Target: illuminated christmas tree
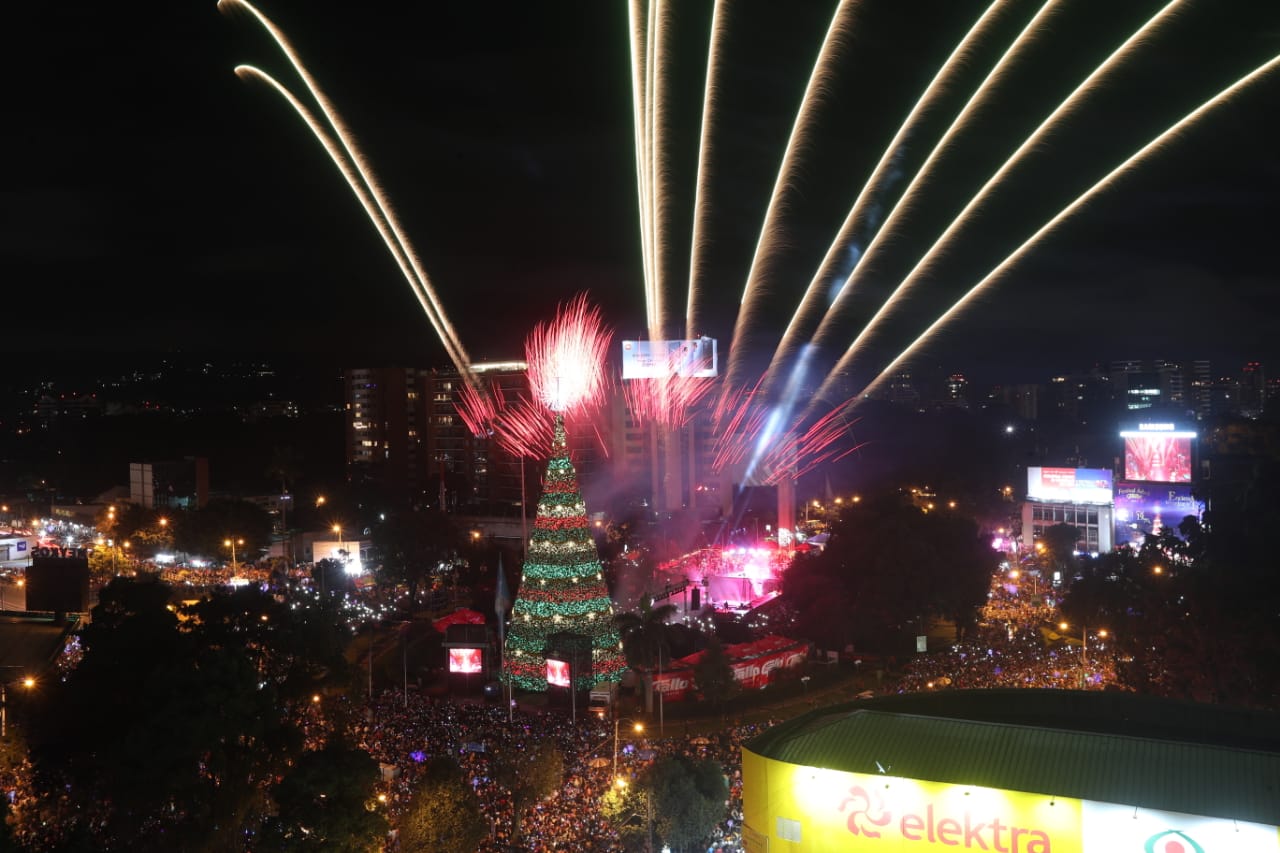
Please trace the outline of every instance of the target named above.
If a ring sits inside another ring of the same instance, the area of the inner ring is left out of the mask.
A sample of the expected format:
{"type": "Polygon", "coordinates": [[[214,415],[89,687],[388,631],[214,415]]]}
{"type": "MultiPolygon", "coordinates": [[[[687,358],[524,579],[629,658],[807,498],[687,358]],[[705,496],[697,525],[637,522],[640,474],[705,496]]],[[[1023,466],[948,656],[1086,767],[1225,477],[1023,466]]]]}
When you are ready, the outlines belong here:
{"type": "Polygon", "coordinates": [[[517,598],[514,604],[507,637],[503,677],[524,690],[545,691],[548,686],[544,653],[549,635],[568,631],[590,637],[592,648],[592,674],[575,674],[574,679],[580,689],[602,681],[619,681],[625,665],[620,639],[613,622],[613,608],[602,573],[602,565],[592,536],[576,473],[567,450],[563,418],[556,416],[552,455],[549,461],[517,598]]]}

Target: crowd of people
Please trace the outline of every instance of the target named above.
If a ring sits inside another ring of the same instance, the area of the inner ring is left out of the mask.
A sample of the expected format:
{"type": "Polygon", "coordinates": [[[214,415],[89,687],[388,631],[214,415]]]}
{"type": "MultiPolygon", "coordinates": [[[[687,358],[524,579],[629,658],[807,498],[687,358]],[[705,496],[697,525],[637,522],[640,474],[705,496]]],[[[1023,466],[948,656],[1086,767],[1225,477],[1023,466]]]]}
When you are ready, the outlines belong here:
{"type": "MultiPolygon", "coordinates": [[[[475,792],[489,829],[481,853],[499,853],[513,848],[546,853],[553,851],[623,851],[622,838],[600,809],[604,796],[619,777],[635,782],[652,762],[670,754],[712,760],[720,764],[730,789],[723,815],[706,839],[708,853],[740,852],[742,827],[741,746],[772,724],[734,725],[709,733],[644,732],[616,731],[610,721],[522,704],[513,709],[474,697],[442,697],[406,690],[388,690],[372,699],[320,696],[293,709],[310,748],[317,748],[335,734],[367,751],[381,766],[380,798],[386,805],[391,831],[385,849],[399,850],[396,828],[434,759],[448,756],[456,763],[475,792]],[[550,739],[564,758],[563,783],[555,793],[516,816],[510,792],[502,784],[494,763],[550,739]]],[[[882,693],[993,687],[1103,688],[1115,682],[1110,653],[1098,644],[1084,649],[1065,629],[1058,634],[1052,601],[996,579],[978,631],[969,639],[917,657],[879,687],[882,693]]],[[[0,787],[15,805],[27,798],[24,780],[30,767],[18,764],[0,771],[0,787]]]]}

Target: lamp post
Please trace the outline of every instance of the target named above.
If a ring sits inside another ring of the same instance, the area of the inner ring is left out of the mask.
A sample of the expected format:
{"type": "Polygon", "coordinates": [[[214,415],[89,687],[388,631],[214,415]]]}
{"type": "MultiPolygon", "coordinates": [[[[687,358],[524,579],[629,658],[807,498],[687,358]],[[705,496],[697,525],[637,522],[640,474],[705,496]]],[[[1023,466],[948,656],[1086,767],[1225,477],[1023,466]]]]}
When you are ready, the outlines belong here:
{"type": "MultiPolygon", "coordinates": [[[[647,853],[653,853],[653,817],[651,791],[647,787],[644,792],[646,801],[646,847],[647,853]]],[[[619,777],[615,777],[615,786],[620,790],[625,790],[627,786],[626,780],[619,777]]],[[[633,817],[639,817],[639,815],[633,815],[633,817]]],[[[628,824],[631,818],[628,818],[628,824]]]]}
{"type": "MultiPolygon", "coordinates": [[[[1087,625],[1082,625],[1081,632],[1081,636],[1082,646],[1081,651],[1082,683],[1085,677],[1084,671],[1087,666],[1087,625]]],[[[1105,639],[1108,635],[1107,629],[1099,629],[1097,632],[1098,637],[1105,639]]],[[[1071,627],[1068,622],[1062,622],[1058,624],[1060,630],[1065,631],[1071,627]]]]}
{"type": "MultiPolygon", "coordinates": [[[[621,721],[621,717],[615,717],[614,724],[614,734],[613,767],[612,774],[615,779],[618,779],[617,768],[619,745],[619,725],[621,721]]],[[[638,721],[631,721],[633,724],[633,730],[637,733],[641,733],[645,730],[642,723],[638,721]]]]}
{"type": "Polygon", "coordinates": [[[244,542],[243,538],[226,538],[223,543],[225,547],[229,547],[231,551],[232,561],[232,570],[234,573],[237,564],[236,555],[236,548],[237,544],[243,546],[244,542]]]}

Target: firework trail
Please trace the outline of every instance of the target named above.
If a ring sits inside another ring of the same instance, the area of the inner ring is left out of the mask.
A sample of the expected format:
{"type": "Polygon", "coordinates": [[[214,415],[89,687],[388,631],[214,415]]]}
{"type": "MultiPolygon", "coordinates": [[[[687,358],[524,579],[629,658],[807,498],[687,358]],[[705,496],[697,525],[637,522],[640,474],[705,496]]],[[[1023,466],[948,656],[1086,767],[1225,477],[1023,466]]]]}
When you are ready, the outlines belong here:
{"type": "Polygon", "coordinates": [[[726,373],[726,382],[731,385],[738,384],[741,360],[733,356],[745,339],[756,309],[756,301],[752,298],[764,287],[760,280],[769,270],[775,253],[780,247],[775,235],[780,231],[777,221],[783,210],[785,197],[795,178],[801,153],[808,141],[824,93],[835,73],[834,62],[841,46],[851,31],[858,0],[840,0],[828,29],[803,95],[794,125],[786,146],[750,267],[732,337],[734,343],[726,373]]]}
{"type": "Polygon", "coordinates": [[[915,198],[931,176],[934,167],[949,146],[953,138],[965,128],[968,122],[990,96],[1019,56],[1040,32],[1045,21],[1061,0],[1047,0],[1012,42],[956,116],[893,207],[885,221],[868,244],[861,259],[826,313],[812,339],[820,348],[830,337],[844,299],[853,292],[861,273],[869,267],[878,247],[884,244],[886,237],[892,235],[898,219],[912,208],[915,198]]]}
{"type": "Polygon", "coordinates": [[[693,338],[701,334],[701,318],[697,312],[703,269],[704,229],[711,212],[709,199],[712,171],[711,166],[713,150],[711,131],[718,90],[717,72],[722,63],[721,47],[725,39],[725,11],[727,0],[716,0],[713,8],[701,125],[696,187],[693,207],[694,211],[689,272],[689,285],[685,334],[686,338],[693,338]]]}
{"type": "Polygon", "coordinates": [[[633,115],[634,122],[637,190],[640,226],[641,250],[647,319],[651,320],[653,316],[653,272],[651,268],[650,198],[648,175],[649,171],[646,153],[648,149],[647,114],[647,19],[644,9],[644,0],[633,0],[629,5],[629,29],[632,71],[633,115]]]}
{"type": "MultiPolygon", "coordinates": [[[[979,293],[1006,273],[1046,236],[1065,220],[1077,212],[1121,177],[1136,168],[1176,139],[1207,114],[1231,101],[1243,90],[1280,68],[1280,55],[1276,55],[1203,103],[1129,157],[1048,221],[986,275],[932,324],[878,374],[859,396],[845,405],[854,405],[879,386],[900,364],[908,359],[942,327],[967,307],[979,293]]],[[[845,364],[843,359],[814,397],[815,401],[823,399],[830,391],[832,380],[845,364]]]]}
{"type": "Polygon", "coordinates": [[[849,421],[845,407],[837,407],[806,428],[788,420],[779,425],[775,409],[760,393],[758,387],[749,391],[739,390],[727,395],[718,402],[716,413],[716,442],[711,470],[719,472],[735,468],[744,468],[743,480],[765,485],[775,485],[786,479],[796,479],[825,464],[829,464],[862,448],[865,444],[847,445],[846,440],[855,421],[849,421]]]}
{"type": "Polygon", "coordinates": [[[949,249],[951,243],[975,211],[986,201],[992,192],[1020,162],[1024,156],[1032,151],[1066,119],[1070,116],[1083,100],[1100,86],[1102,80],[1129,57],[1136,45],[1153,34],[1185,0],[1172,0],[1127,39],[1053,110],[969,201],[860,331],[841,360],[841,364],[851,364],[881,321],[890,314],[900,301],[904,300],[938,257],[949,249]]]}
{"type": "Polygon", "coordinates": [[[874,199],[883,192],[891,166],[918,122],[928,113],[953,84],[952,78],[960,71],[976,46],[985,39],[990,28],[1007,8],[1010,0],[995,0],[972,26],[936,73],[891,140],[858,195],[841,229],[804,294],[800,305],[784,332],[766,373],[769,387],[779,379],[780,368],[791,356],[798,345],[796,337],[811,334],[821,312],[830,304],[830,298],[824,298],[823,282],[832,282],[832,289],[840,287],[844,281],[838,281],[840,267],[848,266],[842,277],[847,280],[860,256],[845,260],[858,229],[868,224],[869,208],[874,199]]]}
{"type": "Polygon", "coordinates": [[[377,211],[377,217],[366,204],[366,211],[395,256],[398,251],[412,271],[412,275],[406,275],[420,302],[462,376],[475,387],[477,383],[468,355],[458,339],[429,280],[389,205],[372,176],[372,172],[335,109],[308,71],[286,36],[264,15],[246,0],[218,0],[218,10],[240,9],[250,14],[271,37],[286,57],[321,110],[345,152],[345,158],[336,157],[334,148],[324,140],[319,124],[300,108],[300,102],[287,93],[286,89],[260,70],[256,76],[270,82],[291,103],[325,145],[326,150],[347,179],[352,182],[350,171],[343,164],[343,158],[352,165],[377,211]],[[395,238],[389,241],[384,231],[384,225],[395,238]]]}
{"type": "Polygon", "coordinates": [[[272,76],[254,66],[240,65],[234,71],[242,79],[259,81],[276,91],[298,114],[324,148],[341,173],[373,224],[405,277],[454,364],[464,376],[470,373],[466,353],[460,349],[443,324],[423,290],[418,286],[408,258],[391,232],[385,219],[379,214],[376,203],[349,158],[345,156],[323,125],[306,106],[272,76]]]}

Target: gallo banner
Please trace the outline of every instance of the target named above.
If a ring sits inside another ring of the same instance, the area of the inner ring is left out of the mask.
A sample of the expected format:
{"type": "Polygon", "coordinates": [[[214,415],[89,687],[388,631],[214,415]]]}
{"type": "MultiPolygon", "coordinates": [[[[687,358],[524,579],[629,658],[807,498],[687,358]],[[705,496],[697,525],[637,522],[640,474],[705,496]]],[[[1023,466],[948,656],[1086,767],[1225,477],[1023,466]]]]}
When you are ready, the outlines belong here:
{"type": "MultiPolygon", "coordinates": [[[[735,680],[743,690],[755,690],[765,686],[775,671],[800,665],[807,658],[807,645],[776,636],[748,643],[725,646],[725,653],[729,657],[735,680]]],[[[672,668],[654,678],[654,689],[662,693],[665,701],[681,701],[695,688],[693,674],[695,666],[704,653],[699,652],[676,661],[672,668]]]]}

